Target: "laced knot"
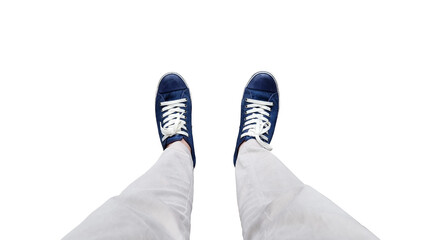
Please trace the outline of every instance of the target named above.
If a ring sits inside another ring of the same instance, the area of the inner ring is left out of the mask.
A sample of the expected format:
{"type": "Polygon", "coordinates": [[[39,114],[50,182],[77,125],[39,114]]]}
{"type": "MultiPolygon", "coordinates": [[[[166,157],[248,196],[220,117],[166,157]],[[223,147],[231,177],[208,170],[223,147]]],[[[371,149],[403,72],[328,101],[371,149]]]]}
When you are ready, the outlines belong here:
{"type": "Polygon", "coordinates": [[[169,101],[161,102],[160,105],[162,108],[162,116],[163,120],[160,124],[160,129],[163,136],[161,141],[163,141],[169,137],[179,134],[184,135],[188,137],[187,129],[185,125],[186,125],[186,121],[183,119],[186,119],[185,115],[186,111],[182,108],[186,107],[185,101],[186,103],[187,99],[185,98],[169,101]]]}
{"type": "Polygon", "coordinates": [[[241,138],[247,136],[254,137],[261,146],[268,150],[272,150],[272,147],[268,143],[263,141],[269,141],[267,136],[269,129],[270,131],[271,124],[268,118],[269,118],[271,109],[270,107],[273,106],[273,102],[270,102],[246,98],[246,102],[247,103],[246,107],[248,110],[246,111],[247,117],[245,118],[245,122],[242,131],[241,138]]]}

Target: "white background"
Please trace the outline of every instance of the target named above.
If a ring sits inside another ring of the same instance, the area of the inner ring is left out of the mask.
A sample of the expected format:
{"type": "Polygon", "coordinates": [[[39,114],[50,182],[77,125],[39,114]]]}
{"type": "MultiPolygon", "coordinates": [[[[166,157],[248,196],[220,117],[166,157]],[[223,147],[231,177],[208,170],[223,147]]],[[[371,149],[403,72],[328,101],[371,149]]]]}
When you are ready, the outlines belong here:
{"type": "Polygon", "coordinates": [[[441,127],[441,10],[439,1],[198,1],[6,1],[0,3],[0,239],[60,239],[107,199],[116,195],[154,163],[162,152],[156,128],[154,113],[154,100],[158,80],[166,72],[175,71],[184,76],[192,91],[195,145],[198,162],[195,171],[195,192],[192,219],[192,239],[242,239],[236,201],[233,156],[239,121],[240,101],[245,84],[254,72],[264,70],[272,72],[278,80],[281,97],[279,121],[272,144],[274,153],[301,179],[327,196],[382,239],[440,239],[441,127]]]}

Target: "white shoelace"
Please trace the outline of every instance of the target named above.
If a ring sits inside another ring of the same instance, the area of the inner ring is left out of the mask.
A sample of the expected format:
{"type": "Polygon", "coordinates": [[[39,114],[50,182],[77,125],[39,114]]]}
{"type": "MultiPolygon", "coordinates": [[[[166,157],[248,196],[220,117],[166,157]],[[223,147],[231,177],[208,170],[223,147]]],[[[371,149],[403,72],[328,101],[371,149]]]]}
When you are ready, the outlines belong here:
{"type": "Polygon", "coordinates": [[[242,131],[241,137],[249,136],[254,137],[261,146],[268,150],[272,150],[272,147],[267,143],[262,140],[268,141],[268,137],[263,134],[267,134],[270,129],[271,125],[269,119],[271,108],[269,107],[273,106],[273,102],[270,102],[252,99],[247,98],[245,102],[250,103],[246,105],[247,110],[245,114],[249,115],[245,118],[245,122],[242,131]],[[247,130],[247,132],[243,132],[247,130]]]}
{"type": "Polygon", "coordinates": [[[187,112],[181,108],[186,107],[185,103],[188,99],[184,98],[170,101],[161,102],[160,105],[162,107],[162,111],[163,115],[162,114],[163,121],[160,125],[160,130],[163,135],[162,140],[163,141],[169,137],[179,134],[184,135],[188,137],[187,129],[185,125],[186,123],[184,119],[186,118],[184,114],[187,112]]]}

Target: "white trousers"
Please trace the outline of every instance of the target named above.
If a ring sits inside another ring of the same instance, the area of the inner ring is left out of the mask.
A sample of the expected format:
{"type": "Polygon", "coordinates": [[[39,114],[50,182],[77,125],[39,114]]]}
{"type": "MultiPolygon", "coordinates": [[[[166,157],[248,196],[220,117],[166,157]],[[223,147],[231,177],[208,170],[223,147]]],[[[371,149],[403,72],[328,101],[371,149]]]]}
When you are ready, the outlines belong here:
{"type": "MultiPolygon", "coordinates": [[[[254,140],[250,140],[242,144],[238,157],[236,167],[236,181],[239,210],[244,240],[274,239],[281,240],[287,239],[298,240],[370,240],[379,239],[370,232],[332,202],[312,188],[304,184],[271,153],[263,148],[254,140]]],[[[84,220],[80,225],[62,239],[67,240],[118,240],[122,239],[139,240],[171,240],[189,239],[190,231],[190,221],[193,193],[193,167],[190,151],[180,142],[175,142],[166,149],[153,167],[142,176],[130,185],[118,196],[112,198],[105,203],[84,220]]]]}

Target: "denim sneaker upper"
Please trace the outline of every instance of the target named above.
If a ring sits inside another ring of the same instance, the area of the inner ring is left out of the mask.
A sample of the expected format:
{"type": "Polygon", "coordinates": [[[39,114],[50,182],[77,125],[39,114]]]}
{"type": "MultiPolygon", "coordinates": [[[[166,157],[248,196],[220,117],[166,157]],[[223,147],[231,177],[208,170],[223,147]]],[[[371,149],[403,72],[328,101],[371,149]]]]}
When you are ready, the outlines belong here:
{"type": "Polygon", "coordinates": [[[241,106],[241,119],[234,157],[234,165],[236,165],[239,147],[243,142],[254,138],[263,148],[270,150],[272,149],[269,144],[273,136],[276,124],[279,108],[279,97],[277,84],[275,79],[269,72],[258,72],[251,77],[244,91],[241,106]]]}
{"type": "Polygon", "coordinates": [[[158,132],[163,149],[165,149],[168,144],[184,139],[188,143],[191,148],[191,153],[193,161],[193,166],[195,166],[196,161],[195,157],[193,140],[191,120],[192,105],[191,101],[190,92],[183,78],[176,73],[168,73],[162,77],[159,83],[156,98],[155,108],[157,125],[158,132]]]}

